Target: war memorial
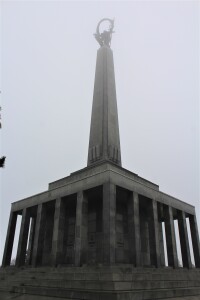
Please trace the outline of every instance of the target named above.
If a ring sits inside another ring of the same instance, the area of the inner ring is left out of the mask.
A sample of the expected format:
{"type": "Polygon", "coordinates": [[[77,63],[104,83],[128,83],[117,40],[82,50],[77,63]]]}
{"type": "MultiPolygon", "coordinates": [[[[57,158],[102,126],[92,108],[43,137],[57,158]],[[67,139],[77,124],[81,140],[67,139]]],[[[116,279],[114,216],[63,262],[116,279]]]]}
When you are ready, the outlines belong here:
{"type": "Polygon", "coordinates": [[[104,19],[99,22],[95,36],[100,46],[97,52],[96,68],[88,154],[87,167],[49,184],[48,190],[44,192],[16,202],[12,203],[3,259],[0,274],[0,299],[35,300],[67,299],[108,300],[177,299],[200,299],[200,247],[195,210],[193,206],[160,191],[159,186],[122,167],[115,82],[113,55],[110,46],[114,23],[111,19],[104,19]],[[20,214],[22,217],[15,266],[10,266],[17,218],[20,214]],[[176,219],[178,223],[182,260],[182,268],[179,264],[177,250],[177,238],[174,223],[176,219]],[[187,221],[189,219],[190,229],[195,265],[192,266],[187,221]],[[110,28],[100,33],[99,28],[103,21],[110,21],[110,28]],[[164,251],[164,244],[163,223],[165,230],[166,251],[164,251]],[[166,254],[168,262],[167,267],[165,260],[166,254]]]}

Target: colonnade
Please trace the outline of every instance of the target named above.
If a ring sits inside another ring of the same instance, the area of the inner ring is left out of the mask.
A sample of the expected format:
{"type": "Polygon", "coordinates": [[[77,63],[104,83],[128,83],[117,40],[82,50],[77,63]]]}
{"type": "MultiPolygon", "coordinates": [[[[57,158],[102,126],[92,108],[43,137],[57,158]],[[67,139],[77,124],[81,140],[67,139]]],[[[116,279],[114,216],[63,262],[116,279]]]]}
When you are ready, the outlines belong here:
{"type": "Polygon", "coordinates": [[[178,267],[178,260],[174,219],[178,221],[179,233],[183,267],[192,268],[188,231],[185,218],[189,218],[195,266],[200,268],[200,248],[196,216],[174,208],[163,203],[157,199],[147,198],[133,191],[123,189],[109,182],[98,187],[85,191],[80,191],[72,195],[58,198],[54,200],[41,203],[35,206],[25,207],[19,211],[11,210],[5,247],[2,266],[10,265],[15,233],[16,224],[18,214],[22,215],[16,260],[16,266],[29,265],[35,266],[46,265],[58,266],[62,264],[80,266],[84,264],[98,264],[113,265],[123,263],[133,264],[135,267],[146,266],[164,267],[165,263],[164,242],[162,224],[164,222],[166,242],[168,265],[174,268],[178,267]]]}

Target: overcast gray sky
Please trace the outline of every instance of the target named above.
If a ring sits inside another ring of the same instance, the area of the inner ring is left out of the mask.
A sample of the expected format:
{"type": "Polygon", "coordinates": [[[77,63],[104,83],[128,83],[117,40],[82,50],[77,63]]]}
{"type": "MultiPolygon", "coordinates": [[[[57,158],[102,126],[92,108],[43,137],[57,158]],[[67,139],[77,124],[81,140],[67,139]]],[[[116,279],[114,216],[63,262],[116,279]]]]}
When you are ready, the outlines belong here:
{"type": "Polygon", "coordinates": [[[199,184],[199,52],[199,1],[132,1],[106,2],[30,1],[1,1],[1,90],[2,120],[3,128],[0,133],[1,137],[1,155],[7,155],[6,167],[0,170],[1,177],[0,228],[0,261],[3,251],[11,203],[21,199],[46,190],[50,182],[69,175],[70,173],[86,166],[96,58],[98,45],[93,36],[98,22],[103,17],[115,18],[115,31],[112,42],[114,56],[122,158],[123,167],[159,185],[160,190],[196,206],[197,217],[200,225],[199,184]]]}

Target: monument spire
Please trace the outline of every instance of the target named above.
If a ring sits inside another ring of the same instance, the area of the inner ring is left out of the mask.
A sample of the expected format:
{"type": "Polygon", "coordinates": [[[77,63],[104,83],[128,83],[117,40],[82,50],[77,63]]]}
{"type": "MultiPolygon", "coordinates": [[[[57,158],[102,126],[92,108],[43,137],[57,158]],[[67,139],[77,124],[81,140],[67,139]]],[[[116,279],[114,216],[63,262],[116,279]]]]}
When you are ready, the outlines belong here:
{"type": "Polygon", "coordinates": [[[94,35],[100,46],[97,52],[97,56],[95,78],[93,97],[93,103],[91,120],[89,145],[88,156],[88,166],[95,164],[101,161],[110,161],[120,166],[121,166],[121,158],[120,143],[118,119],[116,93],[114,69],[113,54],[112,50],[110,48],[111,39],[114,25],[114,21],[109,19],[103,19],[98,23],[96,32],[94,35]],[[110,27],[108,31],[104,31],[100,34],[99,30],[100,24],[105,21],[110,22],[110,27]]]}

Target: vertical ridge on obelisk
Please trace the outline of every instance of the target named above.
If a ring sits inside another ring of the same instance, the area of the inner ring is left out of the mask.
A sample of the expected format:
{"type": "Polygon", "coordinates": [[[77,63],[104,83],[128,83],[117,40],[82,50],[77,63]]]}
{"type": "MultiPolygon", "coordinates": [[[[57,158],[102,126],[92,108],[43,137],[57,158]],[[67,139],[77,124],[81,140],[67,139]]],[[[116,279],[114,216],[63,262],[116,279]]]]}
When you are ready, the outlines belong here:
{"type": "Polygon", "coordinates": [[[100,161],[107,160],[114,162],[116,164],[121,166],[121,158],[120,143],[118,119],[116,93],[114,69],[113,54],[110,45],[111,35],[113,27],[109,31],[105,31],[100,35],[98,32],[95,36],[101,46],[97,53],[95,80],[93,98],[93,102],[91,122],[89,147],[88,154],[88,166],[100,161]]]}

